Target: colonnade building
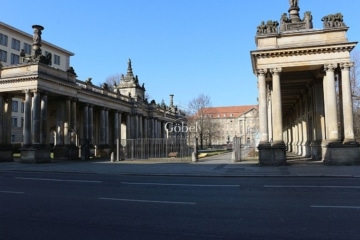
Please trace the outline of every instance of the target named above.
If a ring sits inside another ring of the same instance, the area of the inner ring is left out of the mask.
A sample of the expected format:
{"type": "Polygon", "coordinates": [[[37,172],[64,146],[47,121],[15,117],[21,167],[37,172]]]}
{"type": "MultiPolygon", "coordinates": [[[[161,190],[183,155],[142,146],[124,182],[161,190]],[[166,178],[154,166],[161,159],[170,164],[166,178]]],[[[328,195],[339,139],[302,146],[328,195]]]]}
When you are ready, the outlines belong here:
{"type": "MultiPolygon", "coordinates": [[[[0,161],[13,161],[13,155],[11,141],[11,128],[12,98],[22,99],[24,109],[23,118],[23,138],[21,152],[21,162],[45,162],[50,160],[50,145],[54,144],[54,159],[71,159],[79,157],[79,149],[83,158],[88,149],[96,147],[98,156],[109,154],[109,151],[123,139],[152,138],[160,138],[165,136],[165,124],[169,121],[175,121],[179,118],[184,118],[184,114],[173,105],[172,95],[170,105],[161,106],[153,100],[149,102],[145,97],[145,85],[140,85],[138,77],[133,73],[131,61],[129,60],[126,74],[122,76],[119,84],[112,90],[105,84],[99,87],[92,84],[92,78],[83,81],[78,79],[75,71],[66,59],[73,54],[56,46],[45,43],[46,47],[50,46],[56,52],[43,54],[41,38],[43,27],[39,25],[33,25],[34,32],[31,41],[31,55],[24,51],[19,51],[19,62],[0,65],[0,161]],[[54,56],[64,56],[64,65],[53,64],[54,56]]],[[[18,34],[28,41],[29,36],[11,27],[8,34],[18,34]]],[[[8,26],[3,24],[3,28],[8,26]]]]}
{"type": "Polygon", "coordinates": [[[352,94],[350,79],[350,69],[353,65],[350,54],[357,44],[348,40],[346,36],[348,29],[341,13],[330,14],[322,18],[323,24],[323,29],[313,29],[311,11],[306,11],[302,19],[299,14],[300,9],[297,1],[290,1],[290,8],[281,17],[280,22],[270,20],[262,23],[258,26],[256,36],[256,50],[251,51],[251,55],[253,70],[257,76],[259,105],[259,129],[260,133],[259,156],[260,164],[267,165],[282,164],[286,163],[286,152],[292,152],[298,155],[322,161],[327,164],[353,164],[359,162],[359,144],[355,141],[353,121],[352,94]]]}

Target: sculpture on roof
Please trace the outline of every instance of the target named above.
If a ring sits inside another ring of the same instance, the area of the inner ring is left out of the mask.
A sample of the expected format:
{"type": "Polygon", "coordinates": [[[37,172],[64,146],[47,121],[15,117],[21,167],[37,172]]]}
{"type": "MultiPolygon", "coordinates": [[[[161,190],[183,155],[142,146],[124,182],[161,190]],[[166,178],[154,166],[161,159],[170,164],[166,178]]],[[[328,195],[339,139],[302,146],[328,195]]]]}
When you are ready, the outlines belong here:
{"type": "Polygon", "coordinates": [[[343,15],[341,13],[337,13],[335,14],[330,14],[325,16],[321,19],[323,22],[323,27],[325,28],[342,27],[346,27],[346,26],[343,20],[343,15]]]}
{"type": "Polygon", "coordinates": [[[290,8],[297,8],[298,6],[298,0],[289,0],[290,6],[290,8]]]}
{"type": "Polygon", "coordinates": [[[310,11],[305,11],[303,19],[300,18],[299,13],[300,10],[299,5],[299,0],[289,0],[290,6],[288,10],[288,14],[284,13],[281,15],[280,22],[274,21],[267,21],[266,25],[263,24],[257,27],[257,35],[265,35],[269,34],[280,33],[288,31],[295,31],[313,29],[312,16],[310,11]],[[272,22],[272,24],[269,23],[272,22]]]}
{"type": "Polygon", "coordinates": [[[42,31],[44,28],[42,26],[38,25],[34,25],[32,26],[34,30],[33,35],[33,44],[41,44],[41,37],[42,31]]]}

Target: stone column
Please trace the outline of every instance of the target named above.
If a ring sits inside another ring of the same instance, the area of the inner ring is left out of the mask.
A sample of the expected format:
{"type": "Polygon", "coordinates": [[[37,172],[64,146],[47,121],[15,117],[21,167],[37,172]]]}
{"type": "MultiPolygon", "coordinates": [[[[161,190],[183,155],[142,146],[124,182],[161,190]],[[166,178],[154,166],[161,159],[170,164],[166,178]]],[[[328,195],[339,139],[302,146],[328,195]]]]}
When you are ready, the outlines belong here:
{"type": "Polygon", "coordinates": [[[152,117],[150,120],[150,134],[151,138],[155,138],[155,119],[152,117]]]}
{"type": "Polygon", "coordinates": [[[139,117],[139,132],[138,136],[139,138],[143,138],[143,118],[140,114],[139,117]]]}
{"type": "Polygon", "coordinates": [[[131,133],[131,117],[129,113],[126,115],[126,139],[130,139],[132,138],[131,133]]]}
{"type": "Polygon", "coordinates": [[[47,140],[48,133],[47,122],[47,109],[48,101],[46,93],[44,93],[41,98],[41,110],[40,108],[41,114],[41,128],[40,133],[41,131],[40,140],[40,144],[46,145],[48,138],[47,140]]]}
{"type": "Polygon", "coordinates": [[[101,109],[100,112],[100,134],[99,145],[105,145],[106,131],[106,123],[105,125],[106,118],[105,113],[105,109],[101,109]]]}
{"type": "Polygon", "coordinates": [[[34,90],[34,95],[32,101],[32,143],[35,144],[39,144],[40,142],[40,116],[41,110],[40,112],[41,106],[40,92],[37,89],[35,92],[34,90]]]}
{"type": "Polygon", "coordinates": [[[136,113],[133,117],[134,119],[134,139],[137,139],[139,136],[139,117],[136,113]]]}
{"type": "Polygon", "coordinates": [[[110,141],[110,135],[109,137],[110,132],[109,127],[110,129],[109,122],[109,109],[105,109],[105,145],[109,145],[110,141]]]}
{"type": "Polygon", "coordinates": [[[273,123],[273,144],[284,144],[282,136],[282,108],[281,97],[280,78],[280,74],[282,70],[281,68],[273,68],[272,70],[271,68],[273,88],[272,95],[273,107],[272,111],[273,123]]]}
{"type": "Polygon", "coordinates": [[[122,127],[121,129],[122,121],[122,112],[119,111],[118,113],[118,117],[119,121],[118,119],[119,123],[118,122],[119,126],[118,135],[119,137],[120,142],[121,144],[122,132],[122,127]]]}
{"type": "Polygon", "coordinates": [[[148,138],[148,132],[149,134],[148,128],[149,130],[148,125],[148,121],[149,121],[147,117],[145,117],[144,120],[144,136],[142,137],[147,138],[148,138]]]}
{"type": "Polygon", "coordinates": [[[93,144],[94,138],[94,110],[92,105],[89,105],[88,110],[88,134],[89,144],[93,144]]]}
{"type": "Polygon", "coordinates": [[[85,105],[83,109],[83,139],[82,144],[85,144],[89,143],[89,116],[88,118],[89,114],[89,106],[87,105],[85,105]]]}
{"type": "Polygon", "coordinates": [[[23,139],[24,146],[29,146],[32,144],[31,127],[31,107],[32,101],[31,103],[32,98],[32,94],[31,94],[30,90],[26,90],[25,93],[24,112],[24,125],[23,129],[24,141],[23,139]]]}
{"type": "Polygon", "coordinates": [[[119,161],[120,159],[120,136],[121,138],[120,129],[121,121],[118,117],[122,115],[119,112],[115,111],[114,114],[114,143],[111,145],[115,145],[116,151],[115,149],[116,156],[116,160],[119,161]]]}
{"type": "Polygon", "coordinates": [[[59,99],[57,109],[57,127],[56,131],[57,133],[56,144],[57,146],[61,146],[64,145],[64,124],[65,102],[62,100],[64,99],[59,99]]]}
{"type": "Polygon", "coordinates": [[[258,77],[259,107],[259,124],[260,140],[260,144],[267,143],[269,142],[268,136],[268,132],[267,109],[267,99],[266,82],[265,75],[267,70],[263,69],[259,69],[258,72],[258,77]]]}
{"type": "Polygon", "coordinates": [[[75,99],[74,98],[71,102],[71,114],[70,125],[71,131],[70,140],[70,144],[75,145],[77,145],[77,138],[76,140],[77,132],[77,115],[76,117],[77,111],[77,104],[75,99]]]}
{"type": "Polygon", "coordinates": [[[70,134],[71,128],[70,124],[71,108],[71,102],[70,98],[68,98],[65,100],[64,117],[63,121],[64,123],[64,143],[65,145],[69,145],[70,143],[70,134]]]}
{"type": "Polygon", "coordinates": [[[119,118],[119,112],[115,111],[114,114],[114,137],[115,143],[116,145],[116,141],[120,138],[120,133],[119,135],[120,131],[119,118]]]}
{"type": "Polygon", "coordinates": [[[324,91],[325,105],[324,103],[325,108],[326,130],[327,128],[326,134],[327,132],[326,139],[328,141],[337,141],[339,140],[338,135],[338,130],[337,107],[336,95],[335,84],[335,76],[334,71],[337,66],[336,64],[327,64],[324,66],[326,71],[326,76],[324,79],[324,91]]]}
{"type": "Polygon", "coordinates": [[[353,124],[354,124],[353,120],[353,116],[352,93],[351,89],[350,80],[350,69],[353,65],[353,63],[341,63],[342,89],[343,111],[344,133],[344,143],[352,143],[355,141],[353,129],[353,124]]]}

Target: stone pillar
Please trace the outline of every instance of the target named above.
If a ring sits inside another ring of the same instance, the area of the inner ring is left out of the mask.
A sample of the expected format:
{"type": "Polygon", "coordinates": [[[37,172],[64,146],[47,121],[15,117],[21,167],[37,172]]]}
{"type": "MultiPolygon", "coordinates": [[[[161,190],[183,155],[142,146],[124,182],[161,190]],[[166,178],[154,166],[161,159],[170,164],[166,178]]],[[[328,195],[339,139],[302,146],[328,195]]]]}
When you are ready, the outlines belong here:
{"type": "Polygon", "coordinates": [[[77,125],[77,115],[76,117],[77,111],[77,103],[75,99],[74,98],[71,102],[71,112],[70,125],[71,131],[70,140],[70,144],[75,145],[77,145],[77,130],[78,132],[77,125]]]}
{"type": "Polygon", "coordinates": [[[352,143],[355,141],[353,129],[353,123],[354,125],[353,119],[353,115],[352,94],[350,80],[350,69],[353,65],[353,63],[342,63],[341,65],[342,87],[343,112],[344,132],[344,143],[352,143]]]}
{"type": "Polygon", "coordinates": [[[63,146],[64,144],[64,120],[65,104],[63,100],[61,98],[58,102],[57,107],[57,117],[56,115],[57,121],[57,126],[56,133],[57,131],[56,140],[56,146],[63,146]]]}
{"type": "Polygon", "coordinates": [[[88,134],[89,144],[94,144],[94,114],[94,110],[92,105],[89,105],[88,112],[88,134]]]}
{"type": "Polygon", "coordinates": [[[265,142],[267,145],[269,141],[268,136],[268,131],[267,110],[267,103],[266,82],[265,76],[266,72],[267,71],[263,69],[259,69],[258,72],[258,89],[259,95],[259,124],[260,140],[260,144],[264,144],[265,142]]]}
{"type": "Polygon", "coordinates": [[[35,144],[40,144],[40,118],[41,110],[40,112],[41,106],[41,102],[40,93],[37,89],[35,92],[34,90],[34,95],[32,101],[32,143],[35,144]]]}
{"type": "Polygon", "coordinates": [[[281,97],[280,78],[280,74],[282,70],[281,68],[273,68],[272,70],[271,68],[273,88],[272,95],[273,107],[272,111],[273,121],[273,144],[284,144],[282,136],[282,108],[281,97]]]}
{"type": "Polygon", "coordinates": [[[89,112],[89,106],[87,105],[85,105],[83,109],[83,139],[82,144],[86,144],[89,143],[89,112]]]}
{"type": "Polygon", "coordinates": [[[24,123],[23,132],[24,138],[23,143],[24,147],[27,147],[31,145],[32,144],[31,127],[31,107],[32,101],[31,103],[32,97],[32,93],[29,91],[31,90],[26,90],[25,93],[24,112],[24,123]]]}
{"type": "Polygon", "coordinates": [[[120,112],[118,112],[118,117],[119,121],[118,125],[119,123],[119,128],[118,133],[120,142],[121,144],[122,134],[122,127],[121,129],[122,121],[122,113],[120,112]]]}
{"type": "Polygon", "coordinates": [[[144,136],[142,137],[147,138],[148,138],[149,131],[148,128],[149,130],[148,124],[149,120],[146,116],[144,119],[144,136]]]}
{"type": "Polygon", "coordinates": [[[44,93],[41,98],[41,110],[40,108],[41,114],[41,128],[40,133],[41,131],[40,140],[40,144],[44,144],[43,145],[47,144],[48,140],[47,138],[48,136],[48,132],[47,121],[48,123],[47,116],[47,108],[48,102],[46,93],[44,93]]]}
{"type": "Polygon", "coordinates": [[[340,140],[339,139],[338,134],[338,130],[337,107],[336,95],[335,84],[335,75],[334,73],[336,66],[337,68],[336,64],[326,64],[325,67],[326,72],[326,76],[324,79],[324,91],[325,97],[324,95],[325,102],[324,107],[325,105],[325,110],[326,132],[326,138],[327,142],[331,141],[331,142],[340,140]]]}
{"type": "Polygon", "coordinates": [[[65,145],[69,145],[70,143],[70,136],[71,128],[70,124],[71,108],[71,100],[72,99],[68,98],[65,100],[64,117],[63,121],[64,127],[64,143],[65,145]]]}
{"type": "Polygon", "coordinates": [[[100,134],[99,145],[105,145],[106,133],[106,123],[105,125],[106,118],[105,113],[105,109],[101,109],[100,112],[100,134]]]}
{"type": "Polygon", "coordinates": [[[140,114],[139,118],[138,122],[139,120],[139,132],[138,136],[139,138],[143,138],[143,118],[140,114]]]}
{"type": "Polygon", "coordinates": [[[105,109],[105,145],[109,145],[110,143],[110,133],[109,118],[109,109],[105,109]]]}
{"type": "Polygon", "coordinates": [[[132,138],[131,133],[131,117],[129,113],[126,115],[126,139],[130,139],[132,138]]]}
{"type": "Polygon", "coordinates": [[[115,143],[113,144],[116,144],[116,142],[120,137],[120,132],[119,117],[119,112],[115,111],[117,112],[114,112],[114,137],[115,143]]]}

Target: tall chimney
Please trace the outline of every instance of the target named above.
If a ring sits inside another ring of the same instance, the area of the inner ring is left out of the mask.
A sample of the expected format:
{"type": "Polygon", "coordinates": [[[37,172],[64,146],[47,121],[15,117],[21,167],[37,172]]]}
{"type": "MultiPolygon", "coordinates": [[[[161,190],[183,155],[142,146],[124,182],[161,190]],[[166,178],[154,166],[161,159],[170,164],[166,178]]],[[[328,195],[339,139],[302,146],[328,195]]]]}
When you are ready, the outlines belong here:
{"type": "Polygon", "coordinates": [[[173,107],[174,106],[173,101],[174,94],[170,94],[170,107],[173,107]]]}

